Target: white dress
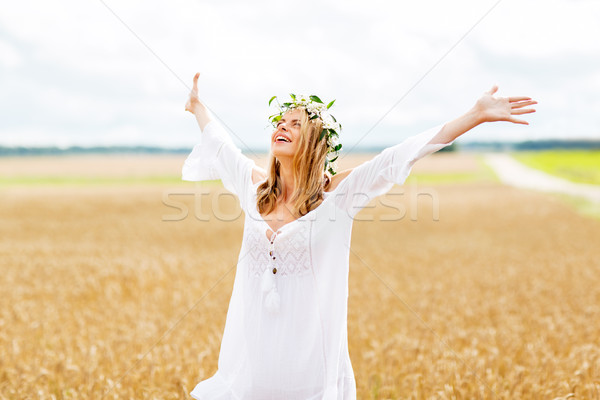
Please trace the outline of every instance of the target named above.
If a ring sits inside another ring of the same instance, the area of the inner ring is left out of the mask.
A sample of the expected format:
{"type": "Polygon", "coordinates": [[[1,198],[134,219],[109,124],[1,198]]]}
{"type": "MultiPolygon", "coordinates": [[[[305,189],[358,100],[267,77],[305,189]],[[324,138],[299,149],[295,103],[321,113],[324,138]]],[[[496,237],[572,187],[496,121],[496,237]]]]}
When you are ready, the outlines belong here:
{"type": "Polygon", "coordinates": [[[326,192],[323,202],[315,209],[298,219],[285,225],[268,237],[269,226],[256,208],[256,190],[259,184],[252,182],[252,169],[255,164],[236,147],[225,130],[214,120],[205,126],[199,142],[184,162],[182,180],[193,181],[221,179],[226,189],[237,195],[245,215],[243,238],[218,361],[218,370],[213,376],[197,384],[191,393],[192,397],[199,400],[318,400],[356,400],[356,385],[348,350],[347,329],[347,313],[349,254],[353,216],[372,199],[389,191],[395,183],[402,184],[408,176],[415,161],[450,144],[427,144],[441,130],[441,126],[427,130],[383,151],[370,160],[357,167],[331,192],[326,192]]]}

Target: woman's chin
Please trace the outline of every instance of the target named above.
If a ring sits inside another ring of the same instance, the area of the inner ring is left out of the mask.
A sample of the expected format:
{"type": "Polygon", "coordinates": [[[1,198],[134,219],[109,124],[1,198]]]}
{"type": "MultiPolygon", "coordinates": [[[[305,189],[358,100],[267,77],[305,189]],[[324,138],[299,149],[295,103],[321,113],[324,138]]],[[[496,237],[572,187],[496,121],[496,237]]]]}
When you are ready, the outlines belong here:
{"type": "Polygon", "coordinates": [[[285,148],[281,148],[284,146],[278,145],[273,145],[271,148],[271,153],[277,158],[289,157],[293,157],[293,150],[291,149],[285,148]]]}

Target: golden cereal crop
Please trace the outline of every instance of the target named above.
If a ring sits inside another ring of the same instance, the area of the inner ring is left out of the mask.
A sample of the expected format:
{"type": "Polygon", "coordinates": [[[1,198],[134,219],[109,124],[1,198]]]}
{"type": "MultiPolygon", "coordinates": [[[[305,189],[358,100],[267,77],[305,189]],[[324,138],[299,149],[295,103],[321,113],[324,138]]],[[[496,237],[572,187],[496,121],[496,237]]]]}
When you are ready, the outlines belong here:
{"type": "MultiPolygon", "coordinates": [[[[552,196],[504,187],[494,182],[398,188],[388,200],[396,204],[396,211],[380,202],[358,214],[365,220],[355,221],[350,259],[349,346],[360,399],[600,399],[600,221],[581,216],[552,196]],[[440,201],[436,218],[431,201],[440,201]]],[[[189,191],[199,190],[194,184],[180,185],[3,188],[0,192],[0,263],[0,399],[184,399],[196,383],[214,373],[241,241],[243,219],[201,221],[194,216],[198,208],[210,209],[211,196],[202,196],[197,204],[189,191]],[[181,211],[162,203],[165,195],[187,206],[187,218],[166,222],[181,211]]],[[[222,198],[221,211],[232,216],[236,208],[230,198],[222,198]]]]}

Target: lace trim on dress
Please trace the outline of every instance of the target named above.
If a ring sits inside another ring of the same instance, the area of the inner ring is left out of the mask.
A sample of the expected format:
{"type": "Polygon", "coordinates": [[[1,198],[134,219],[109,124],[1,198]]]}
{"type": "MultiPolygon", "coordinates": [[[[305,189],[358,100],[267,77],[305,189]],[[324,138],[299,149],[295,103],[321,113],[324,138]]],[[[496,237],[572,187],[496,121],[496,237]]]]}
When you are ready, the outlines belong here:
{"type": "Polygon", "coordinates": [[[309,221],[295,221],[292,228],[294,232],[287,232],[284,234],[279,234],[275,236],[272,248],[270,242],[265,236],[263,229],[263,224],[257,223],[250,227],[246,239],[246,245],[249,253],[248,276],[258,278],[262,276],[265,270],[269,269],[272,273],[274,267],[276,271],[274,278],[292,276],[301,276],[310,273],[311,269],[310,254],[306,250],[310,245],[310,234],[312,223],[309,221]]]}

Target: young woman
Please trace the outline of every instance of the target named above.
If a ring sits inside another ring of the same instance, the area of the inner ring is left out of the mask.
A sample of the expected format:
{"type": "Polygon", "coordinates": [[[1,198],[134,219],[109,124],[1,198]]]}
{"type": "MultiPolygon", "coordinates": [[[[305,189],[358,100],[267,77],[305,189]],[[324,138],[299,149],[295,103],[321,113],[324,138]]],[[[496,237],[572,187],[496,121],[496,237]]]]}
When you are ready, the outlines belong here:
{"type": "Polygon", "coordinates": [[[383,151],[369,161],[354,168],[335,173],[335,157],[341,146],[337,141],[341,127],[329,112],[332,102],[326,106],[317,96],[294,96],[280,107],[280,112],[270,118],[275,128],[270,138],[271,151],[267,171],[259,167],[236,147],[224,129],[212,119],[197,95],[197,72],[185,110],[194,114],[202,131],[200,142],[186,159],[183,168],[183,180],[194,181],[221,179],[226,188],[236,194],[245,213],[244,233],[216,373],[196,386],[190,395],[198,400],[279,400],[356,399],[356,387],[347,344],[347,312],[349,253],[353,217],[375,197],[387,193],[395,183],[402,185],[416,161],[450,144],[459,136],[483,122],[501,121],[528,124],[514,116],[536,111],[528,107],[537,103],[528,97],[495,98],[496,86],[484,94],[466,114],[446,124],[427,130],[383,151]]]}

